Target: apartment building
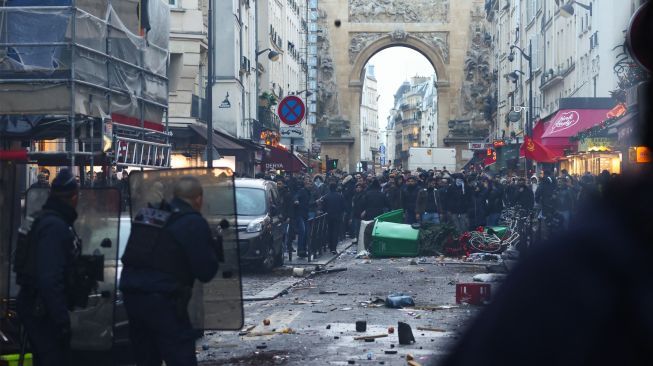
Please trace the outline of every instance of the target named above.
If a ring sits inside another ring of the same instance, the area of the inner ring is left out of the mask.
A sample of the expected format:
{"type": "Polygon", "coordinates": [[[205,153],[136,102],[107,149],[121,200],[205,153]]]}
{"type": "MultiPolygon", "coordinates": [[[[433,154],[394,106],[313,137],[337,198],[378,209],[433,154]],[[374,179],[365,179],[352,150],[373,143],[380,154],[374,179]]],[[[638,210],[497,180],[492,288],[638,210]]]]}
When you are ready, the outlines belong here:
{"type": "Polygon", "coordinates": [[[360,114],[361,164],[371,170],[373,165],[379,162],[378,158],[379,142],[378,103],[379,94],[377,88],[377,81],[374,69],[374,65],[367,65],[363,85],[362,98],[360,110],[360,114]]]}

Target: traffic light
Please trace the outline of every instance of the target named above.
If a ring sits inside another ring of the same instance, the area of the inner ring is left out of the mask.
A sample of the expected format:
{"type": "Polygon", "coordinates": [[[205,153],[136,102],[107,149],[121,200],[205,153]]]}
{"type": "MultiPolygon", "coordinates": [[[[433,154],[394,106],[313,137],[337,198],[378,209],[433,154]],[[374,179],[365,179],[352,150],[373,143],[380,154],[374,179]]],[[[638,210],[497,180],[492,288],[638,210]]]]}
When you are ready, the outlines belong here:
{"type": "Polygon", "coordinates": [[[328,159],[327,162],[326,170],[328,171],[337,169],[338,165],[338,159],[328,159]]]}

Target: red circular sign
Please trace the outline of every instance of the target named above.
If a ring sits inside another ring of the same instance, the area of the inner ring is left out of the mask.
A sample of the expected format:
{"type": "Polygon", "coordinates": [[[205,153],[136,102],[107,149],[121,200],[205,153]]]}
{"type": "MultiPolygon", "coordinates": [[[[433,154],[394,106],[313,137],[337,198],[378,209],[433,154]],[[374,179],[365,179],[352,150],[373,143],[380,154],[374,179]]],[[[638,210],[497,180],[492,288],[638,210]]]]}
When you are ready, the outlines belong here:
{"type": "Polygon", "coordinates": [[[303,101],[299,97],[295,96],[288,96],[281,100],[277,109],[278,115],[283,123],[289,125],[295,125],[300,123],[303,119],[305,115],[305,106],[303,101]]]}

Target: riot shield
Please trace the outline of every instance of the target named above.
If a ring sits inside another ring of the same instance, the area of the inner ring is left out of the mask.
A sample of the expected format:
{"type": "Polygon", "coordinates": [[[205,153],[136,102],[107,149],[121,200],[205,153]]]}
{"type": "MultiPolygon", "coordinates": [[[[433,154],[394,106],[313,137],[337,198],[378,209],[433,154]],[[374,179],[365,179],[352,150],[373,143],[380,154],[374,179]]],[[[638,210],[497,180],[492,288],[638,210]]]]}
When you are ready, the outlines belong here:
{"type": "MultiPolygon", "coordinates": [[[[90,276],[94,285],[83,307],[76,307],[71,313],[71,323],[72,333],[71,346],[73,350],[88,351],[105,351],[110,350],[113,344],[114,306],[116,302],[116,288],[118,268],[119,233],[120,215],[120,192],[116,189],[105,188],[101,189],[80,189],[77,211],[78,215],[74,228],[81,240],[81,259],[78,263],[79,269],[90,276]]],[[[41,209],[48,197],[48,188],[32,188],[26,193],[25,208],[26,215],[30,215],[41,209]]]]}
{"type": "MultiPolygon", "coordinates": [[[[210,282],[202,284],[196,281],[193,287],[193,294],[188,308],[192,324],[196,329],[213,330],[241,330],[244,318],[242,295],[235,198],[235,189],[233,173],[229,168],[188,168],[180,169],[134,172],[129,175],[130,201],[132,221],[141,208],[160,207],[162,202],[172,202],[174,186],[180,177],[193,176],[199,180],[203,189],[203,206],[200,214],[207,220],[215,238],[222,238],[223,255],[220,259],[218,273],[210,282]]],[[[192,245],[192,243],[181,243],[187,245],[192,245]]]]}

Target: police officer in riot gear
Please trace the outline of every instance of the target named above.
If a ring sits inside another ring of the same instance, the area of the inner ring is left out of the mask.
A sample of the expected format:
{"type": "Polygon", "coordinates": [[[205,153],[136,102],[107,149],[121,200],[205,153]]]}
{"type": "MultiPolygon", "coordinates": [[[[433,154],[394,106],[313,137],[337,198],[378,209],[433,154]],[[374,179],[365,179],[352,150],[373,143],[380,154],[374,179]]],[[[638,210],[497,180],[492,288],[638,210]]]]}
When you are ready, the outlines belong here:
{"type": "Polygon", "coordinates": [[[218,250],[208,223],[199,212],[202,206],[203,190],[199,180],[190,176],[184,176],[175,183],[173,201],[155,208],[149,207],[141,209],[134,218],[131,234],[122,259],[124,266],[121,277],[120,288],[124,296],[124,301],[130,324],[130,334],[138,366],[161,365],[164,360],[167,366],[187,365],[197,365],[195,350],[196,333],[192,328],[187,309],[194,280],[209,282],[218,271],[218,250]]]}
{"type": "Polygon", "coordinates": [[[42,210],[29,217],[32,227],[20,229],[15,261],[16,283],[21,286],[17,299],[17,312],[27,334],[34,358],[34,365],[41,366],[48,365],[61,366],[70,364],[69,356],[70,350],[71,328],[69,312],[75,305],[74,284],[71,283],[75,261],[81,253],[81,244],[73,227],[77,215],[76,210],[79,193],[79,187],[73,174],[67,169],[62,169],[52,183],[49,196],[42,210]]]}

